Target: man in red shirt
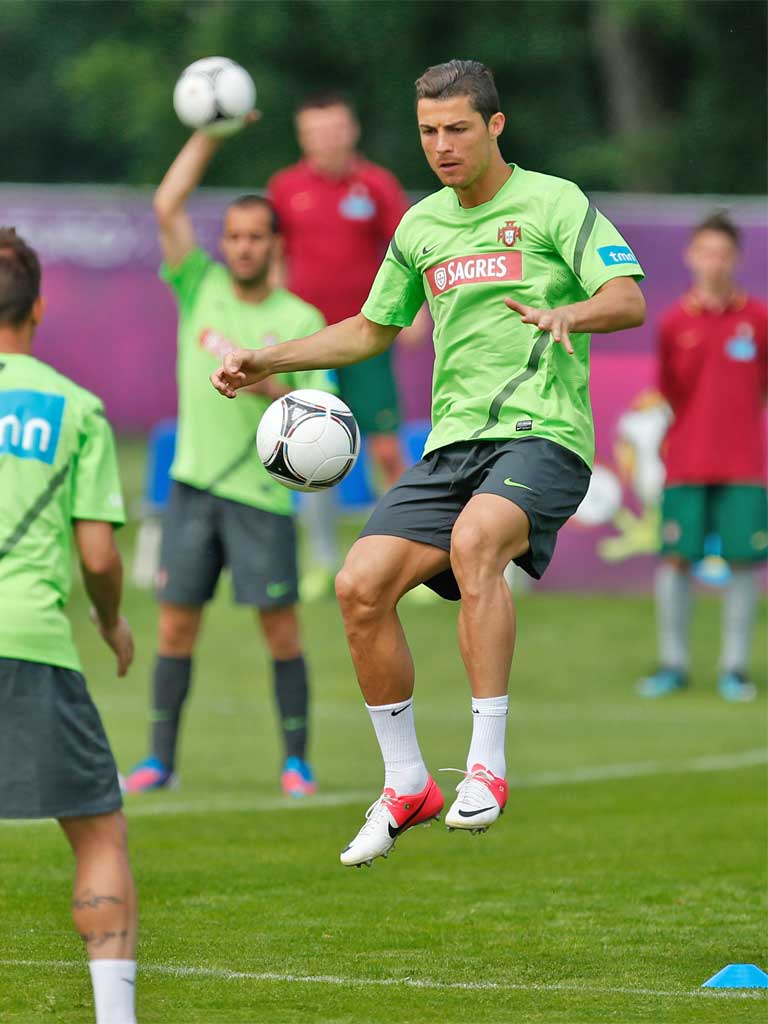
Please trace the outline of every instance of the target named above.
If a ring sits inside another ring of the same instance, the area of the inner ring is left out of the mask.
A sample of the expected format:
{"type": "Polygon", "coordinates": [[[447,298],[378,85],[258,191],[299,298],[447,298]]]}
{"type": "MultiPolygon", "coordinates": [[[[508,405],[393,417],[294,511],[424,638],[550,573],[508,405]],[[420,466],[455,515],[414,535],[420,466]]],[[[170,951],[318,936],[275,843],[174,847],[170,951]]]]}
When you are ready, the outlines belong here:
{"type": "MultiPolygon", "coordinates": [[[[409,202],[393,174],[361,157],[356,151],[361,129],[347,98],[331,93],[306,99],[296,110],[296,128],[303,159],[273,176],[268,185],[268,195],[278,214],[285,247],[287,288],[319,309],[330,324],[356,314],[366,299],[384,253],[409,202]]],[[[378,356],[337,371],[341,394],[354,412],[373,459],[381,467],[388,488],[401,476],[404,467],[397,429],[399,425],[398,399],[389,349],[378,356]]],[[[309,599],[325,591],[331,593],[338,557],[335,539],[334,494],[313,497],[312,513],[307,522],[319,572],[302,581],[302,596],[309,599]]]]}
{"type": "Polygon", "coordinates": [[[695,228],[684,258],[694,280],[691,290],[661,316],[659,343],[659,388],[675,414],[664,443],[666,479],[662,511],[662,562],[657,573],[656,588],[661,668],[640,683],[640,694],[652,698],[684,688],[689,664],[688,632],[691,603],[690,566],[704,555],[705,541],[712,534],[718,535],[721,555],[730,564],[731,576],[725,594],[719,689],[725,699],[735,701],[753,700],[756,689],[746,676],[758,586],[755,565],[768,557],[768,505],[766,501],[763,411],[768,373],[768,308],[739,290],[734,277],[740,254],[739,230],[722,214],[713,214],[695,228]]]}

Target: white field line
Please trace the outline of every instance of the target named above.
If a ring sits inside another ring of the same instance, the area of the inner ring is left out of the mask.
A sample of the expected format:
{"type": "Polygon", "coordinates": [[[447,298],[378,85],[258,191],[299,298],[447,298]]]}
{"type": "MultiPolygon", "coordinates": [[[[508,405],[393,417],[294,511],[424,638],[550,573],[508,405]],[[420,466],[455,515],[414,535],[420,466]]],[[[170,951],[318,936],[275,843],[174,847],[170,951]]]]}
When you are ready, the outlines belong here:
{"type": "MultiPolygon", "coordinates": [[[[661,775],[717,772],[768,764],[768,749],[754,748],[748,750],[727,754],[703,756],[679,761],[653,761],[574,768],[566,771],[538,773],[509,780],[512,789],[526,789],[631,779],[661,775]]],[[[258,799],[247,797],[225,797],[213,799],[188,801],[168,801],[156,794],[145,795],[140,802],[127,804],[126,813],[129,818],[241,812],[264,813],[286,810],[307,811],[329,807],[349,806],[370,801],[375,794],[369,788],[319,794],[306,801],[277,796],[258,799]]],[[[47,824],[46,819],[0,821],[0,827],[28,827],[47,824]]]]}
{"type": "MultiPolygon", "coordinates": [[[[258,982],[268,982],[360,987],[401,987],[444,991],[461,990],[509,992],[514,991],[558,992],[588,995],[592,994],[601,995],[608,994],[668,998],[682,998],[759,999],[765,995],[761,990],[738,990],[698,989],[683,991],[584,985],[568,983],[458,982],[441,982],[436,980],[410,977],[388,978],[366,978],[331,975],[302,975],[289,973],[238,971],[224,968],[176,966],[140,963],[139,972],[181,977],[195,977],[219,979],[224,981],[247,980],[258,982]]],[[[85,972],[85,963],[81,961],[49,960],[0,959],[0,967],[36,967],[58,970],[85,972]]]]}

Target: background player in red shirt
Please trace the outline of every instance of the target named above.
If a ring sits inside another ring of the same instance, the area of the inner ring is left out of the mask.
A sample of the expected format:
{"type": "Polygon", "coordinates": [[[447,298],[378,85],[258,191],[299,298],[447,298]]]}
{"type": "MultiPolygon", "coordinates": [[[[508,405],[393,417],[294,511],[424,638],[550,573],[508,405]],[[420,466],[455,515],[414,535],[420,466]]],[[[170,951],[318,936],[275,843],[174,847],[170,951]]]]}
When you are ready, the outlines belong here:
{"type": "MultiPolygon", "coordinates": [[[[327,321],[332,324],[357,314],[365,300],[391,237],[409,203],[401,186],[389,171],[364,159],[356,151],[361,129],[349,101],[338,93],[329,93],[305,99],[296,110],[296,133],[304,159],[272,176],[267,191],[280,219],[285,249],[285,287],[321,310],[327,321]]],[[[353,410],[375,462],[381,467],[387,487],[392,485],[404,471],[404,465],[397,431],[400,422],[397,392],[389,349],[368,360],[337,370],[341,395],[353,410]]],[[[309,599],[331,591],[339,559],[335,536],[335,495],[329,493],[312,497],[312,513],[306,520],[318,569],[302,580],[302,596],[309,599]]]]}
{"type": "Polygon", "coordinates": [[[656,580],[660,669],[640,683],[640,694],[653,698],[683,688],[687,683],[691,597],[690,566],[705,554],[705,539],[718,535],[721,556],[730,564],[732,575],[725,593],[719,689],[725,699],[735,701],[753,700],[756,688],[746,677],[758,587],[755,565],[768,557],[768,505],[766,501],[763,415],[768,365],[767,306],[739,290],[734,277],[740,256],[740,233],[726,216],[714,213],[695,228],[684,258],[693,278],[693,288],[661,316],[659,341],[659,388],[675,414],[664,443],[666,478],[662,515],[662,561],[656,580]]]}

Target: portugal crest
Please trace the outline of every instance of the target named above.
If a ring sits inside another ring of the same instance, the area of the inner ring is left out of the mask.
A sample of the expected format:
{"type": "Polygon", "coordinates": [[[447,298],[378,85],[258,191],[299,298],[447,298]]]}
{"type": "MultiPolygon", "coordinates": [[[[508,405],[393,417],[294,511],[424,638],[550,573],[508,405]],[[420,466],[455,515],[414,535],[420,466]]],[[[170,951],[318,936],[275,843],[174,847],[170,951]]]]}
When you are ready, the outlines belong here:
{"type": "Polygon", "coordinates": [[[497,241],[502,243],[511,248],[521,237],[521,227],[516,224],[514,220],[510,220],[498,229],[497,241]]]}

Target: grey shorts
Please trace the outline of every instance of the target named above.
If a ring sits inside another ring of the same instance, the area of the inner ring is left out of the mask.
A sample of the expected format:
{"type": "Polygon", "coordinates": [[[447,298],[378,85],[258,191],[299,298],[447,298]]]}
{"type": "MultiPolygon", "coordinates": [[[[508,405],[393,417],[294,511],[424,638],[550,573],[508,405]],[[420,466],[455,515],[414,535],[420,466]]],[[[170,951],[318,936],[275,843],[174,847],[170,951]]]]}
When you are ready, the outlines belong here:
{"type": "Polygon", "coordinates": [[[0,818],[66,818],[106,814],[121,809],[122,802],[115,762],[99,715],[80,673],[71,669],[14,659],[0,658],[0,818]]]}
{"type": "MultiPolygon", "coordinates": [[[[460,513],[474,495],[485,493],[500,495],[522,508],[530,523],[529,550],[514,561],[535,579],[541,578],[553,556],[558,531],[577,509],[586,494],[591,473],[581,458],[566,448],[544,438],[531,437],[506,441],[473,441],[456,443],[433,451],[413,466],[381,500],[374,510],[361,536],[388,535],[417,541],[450,552],[452,529],[460,513]]],[[[460,600],[459,588],[452,571],[448,568],[425,584],[447,599],[460,600]]]]}
{"type": "Polygon", "coordinates": [[[298,601],[298,589],[295,528],[292,517],[268,512],[174,481],[164,516],[157,592],[159,600],[176,605],[200,607],[212,598],[222,569],[227,565],[231,571],[236,603],[265,609],[290,605],[298,601]]]}

